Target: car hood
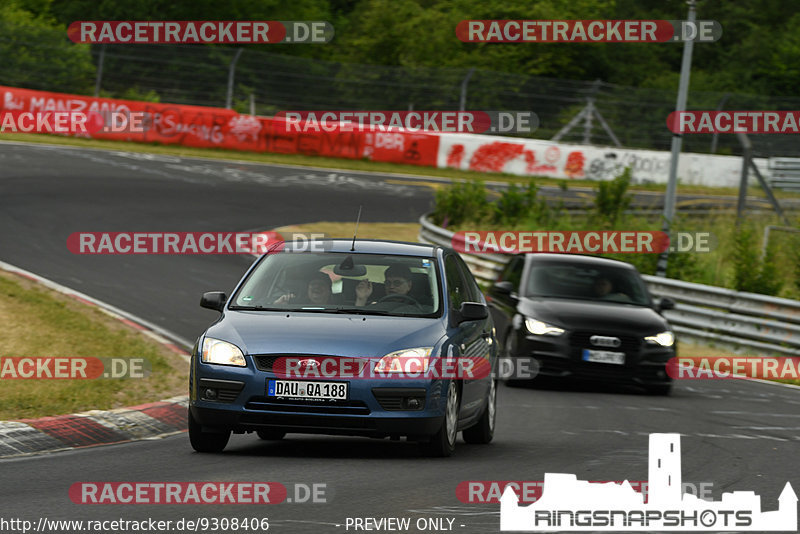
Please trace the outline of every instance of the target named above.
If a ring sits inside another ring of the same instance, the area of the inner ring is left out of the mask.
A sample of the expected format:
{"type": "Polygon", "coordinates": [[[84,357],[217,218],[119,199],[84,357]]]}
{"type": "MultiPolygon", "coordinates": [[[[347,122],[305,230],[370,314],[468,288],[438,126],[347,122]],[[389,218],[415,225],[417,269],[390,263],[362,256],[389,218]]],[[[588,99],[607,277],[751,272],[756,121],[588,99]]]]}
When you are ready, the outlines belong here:
{"type": "Polygon", "coordinates": [[[521,314],[530,317],[571,330],[619,330],[635,332],[644,335],[660,332],[669,329],[667,321],[652,308],[640,306],[592,301],[564,299],[548,299],[524,298],[519,301],[518,309],[521,314]]]}
{"type": "Polygon", "coordinates": [[[234,343],[241,348],[245,354],[312,354],[335,355],[350,357],[371,356],[381,356],[396,350],[417,347],[434,347],[445,334],[442,319],[361,315],[346,315],[306,312],[267,312],[226,310],[223,318],[207,330],[206,336],[234,343]]]}

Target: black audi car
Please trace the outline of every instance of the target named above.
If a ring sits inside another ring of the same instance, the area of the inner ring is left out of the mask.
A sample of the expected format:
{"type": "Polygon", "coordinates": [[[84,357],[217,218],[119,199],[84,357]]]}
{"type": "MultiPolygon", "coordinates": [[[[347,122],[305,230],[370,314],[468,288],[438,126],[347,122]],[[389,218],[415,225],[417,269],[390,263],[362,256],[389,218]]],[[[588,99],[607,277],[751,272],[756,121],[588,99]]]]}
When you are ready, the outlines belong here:
{"type": "MultiPolygon", "coordinates": [[[[536,370],[535,377],[561,377],[640,385],[653,394],[669,395],[672,383],[666,372],[666,362],[676,355],[675,337],[661,311],[675,307],[670,299],[662,299],[656,305],[636,268],[629,263],[591,256],[535,253],[514,256],[489,291],[490,308],[504,356],[514,359],[527,358],[536,361],[526,362],[536,370]]],[[[518,377],[507,381],[511,386],[519,382],[518,377]]]]}

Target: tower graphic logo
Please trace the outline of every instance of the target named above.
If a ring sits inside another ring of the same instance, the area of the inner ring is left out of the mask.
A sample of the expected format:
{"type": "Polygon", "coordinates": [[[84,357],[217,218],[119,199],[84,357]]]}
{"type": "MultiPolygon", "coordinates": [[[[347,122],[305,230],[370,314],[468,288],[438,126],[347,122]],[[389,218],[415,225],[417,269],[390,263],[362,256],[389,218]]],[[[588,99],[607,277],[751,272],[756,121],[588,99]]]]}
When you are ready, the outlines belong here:
{"type": "Polygon", "coordinates": [[[644,496],[635,491],[627,480],[621,484],[578,481],[576,475],[545,473],[543,494],[534,504],[519,506],[518,498],[511,487],[506,487],[501,499],[501,531],[507,531],[644,531],[797,531],[797,497],[790,483],[786,483],[778,499],[779,507],[776,511],[761,512],[761,498],[752,491],[737,491],[722,494],[722,501],[705,501],[693,495],[682,493],[680,434],[655,434],[649,436],[649,501],[644,504],[644,496]]]}

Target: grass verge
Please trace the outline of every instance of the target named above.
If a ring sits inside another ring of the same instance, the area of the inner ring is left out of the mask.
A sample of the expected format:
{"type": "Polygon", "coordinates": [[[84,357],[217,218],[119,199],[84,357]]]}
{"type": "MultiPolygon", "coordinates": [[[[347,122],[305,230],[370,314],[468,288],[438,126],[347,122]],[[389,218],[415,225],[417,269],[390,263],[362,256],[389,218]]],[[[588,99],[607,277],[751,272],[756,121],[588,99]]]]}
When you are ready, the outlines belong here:
{"type": "Polygon", "coordinates": [[[47,290],[28,280],[6,272],[0,272],[0,321],[4,326],[2,360],[14,357],[56,357],[141,358],[148,361],[151,372],[146,378],[111,379],[10,379],[11,373],[3,373],[0,383],[0,421],[65,414],[94,409],[109,409],[139,404],[187,393],[188,365],[179,355],[144,336],[140,332],[94,308],[58,293],[47,290]]]}

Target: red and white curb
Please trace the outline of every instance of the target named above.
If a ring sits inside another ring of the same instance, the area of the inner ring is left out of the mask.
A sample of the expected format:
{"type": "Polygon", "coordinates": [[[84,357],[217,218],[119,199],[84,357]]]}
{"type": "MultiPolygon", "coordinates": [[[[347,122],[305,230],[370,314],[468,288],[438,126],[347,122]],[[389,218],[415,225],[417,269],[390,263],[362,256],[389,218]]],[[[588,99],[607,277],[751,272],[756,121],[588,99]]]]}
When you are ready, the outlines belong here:
{"type": "MultiPolygon", "coordinates": [[[[119,443],[137,440],[159,438],[186,431],[188,396],[179,396],[157,402],[107,411],[95,410],[74,414],[13,421],[0,421],[0,458],[59,451],[104,444],[119,443]]],[[[135,328],[152,339],[180,355],[187,363],[190,359],[187,351],[180,347],[191,347],[192,343],[147,321],[99,300],[7,263],[0,261],[0,269],[16,274],[91,306],[135,328]]]]}
{"type": "Polygon", "coordinates": [[[131,441],[164,437],[185,431],[188,397],[182,396],[158,402],[127,408],[104,411],[96,410],[74,414],[6,422],[0,422],[0,458],[60,451],[105,444],[121,443],[131,441]]]}

